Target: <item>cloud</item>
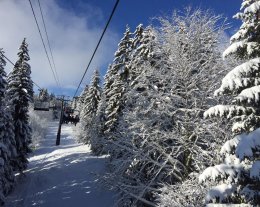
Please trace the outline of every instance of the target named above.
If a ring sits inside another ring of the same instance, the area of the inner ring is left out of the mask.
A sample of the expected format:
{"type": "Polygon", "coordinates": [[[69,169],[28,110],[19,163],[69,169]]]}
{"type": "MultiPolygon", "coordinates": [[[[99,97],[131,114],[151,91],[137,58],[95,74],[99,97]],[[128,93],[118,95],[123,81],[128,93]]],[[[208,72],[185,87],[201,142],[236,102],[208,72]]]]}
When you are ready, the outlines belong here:
{"type": "MultiPolygon", "coordinates": [[[[53,0],[40,1],[42,7],[53,53],[59,79],[63,88],[71,89],[76,88],[81,78],[100,36],[103,28],[107,20],[105,19],[101,9],[95,8],[88,4],[82,2],[77,5],[78,9],[73,11],[74,10],[63,7],[53,0]]],[[[32,72],[32,80],[42,87],[51,88],[56,86],[47,58],[44,51],[40,37],[33,16],[30,6],[29,1],[13,0],[0,0],[0,19],[2,19],[2,25],[0,28],[0,48],[4,49],[6,56],[10,58],[14,63],[17,59],[17,55],[18,49],[25,36],[29,45],[29,54],[31,59],[29,62],[32,72]]],[[[99,68],[103,70],[107,67],[108,63],[112,61],[114,52],[115,52],[119,38],[119,36],[115,31],[108,30],[103,40],[83,83],[88,83],[94,69],[99,68]]],[[[37,1],[32,0],[33,5],[36,13],[37,19],[41,27],[42,34],[46,40],[39,9],[37,1]]],[[[7,64],[6,71],[10,73],[12,66],[7,64]]]]}

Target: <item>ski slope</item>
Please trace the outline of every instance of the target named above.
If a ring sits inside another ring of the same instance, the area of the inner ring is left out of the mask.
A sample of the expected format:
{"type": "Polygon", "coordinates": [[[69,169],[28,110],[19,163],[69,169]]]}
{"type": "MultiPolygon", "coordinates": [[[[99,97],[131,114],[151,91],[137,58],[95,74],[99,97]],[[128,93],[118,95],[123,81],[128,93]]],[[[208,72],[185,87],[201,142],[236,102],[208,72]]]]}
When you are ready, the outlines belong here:
{"type": "Polygon", "coordinates": [[[114,205],[114,194],[102,187],[98,181],[96,174],[102,175],[103,172],[104,174],[106,157],[98,157],[92,156],[89,147],[85,145],[78,144],[73,137],[72,127],[69,125],[63,125],[61,133],[61,146],[55,146],[56,137],[58,126],[58,122],[50,122],[47,135],[41,142],[39,148],[35,150],[29,159],[29,164],[28,168],[25,172],[25,176],[19,179],[14,191],[7,199],[5,207],[39,207],[109,207],[114,205]]]}

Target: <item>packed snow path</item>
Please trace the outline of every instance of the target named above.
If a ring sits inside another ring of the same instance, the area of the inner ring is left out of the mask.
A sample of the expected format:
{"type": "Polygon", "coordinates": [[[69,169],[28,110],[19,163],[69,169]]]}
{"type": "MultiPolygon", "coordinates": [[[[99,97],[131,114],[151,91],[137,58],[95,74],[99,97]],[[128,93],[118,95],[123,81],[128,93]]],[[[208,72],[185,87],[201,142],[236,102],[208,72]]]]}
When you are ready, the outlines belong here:
{"type": "Polygon", "coordinates": [[[56,135],[58,126],[58,122],[51,122],[49,127],[47,136],[42,140],[38,149],[34,151],[29,160],[29,164],[28,168],[25,172],[25,176],[19,180],[13,193],[7,198],[6,207],[29,207],[33,206],[46,207],[109,207],[114,205],[113,194],[100,186],[97,182],[96,174],[104,174],[106,157],[98,157],[92,156],[88,146],[77,144],[72,134],[72,127],[69,125],[62,125],[61,142],[61,146],[55,146],[56,135]]]}

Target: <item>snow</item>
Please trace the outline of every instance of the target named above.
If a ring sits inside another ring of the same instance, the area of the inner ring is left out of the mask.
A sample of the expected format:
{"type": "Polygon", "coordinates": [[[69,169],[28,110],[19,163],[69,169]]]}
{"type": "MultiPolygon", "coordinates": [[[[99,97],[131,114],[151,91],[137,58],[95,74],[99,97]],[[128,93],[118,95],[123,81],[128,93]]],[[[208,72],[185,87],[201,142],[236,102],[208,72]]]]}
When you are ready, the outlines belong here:
{"type": "MultiPolygon", "coordinates": [[[[245,36],[248,30],[245,28],[246,24],[244,23],[243,23],[238,31],[232,36],[231,35],[230,42],[232,43],[239,40],[240,39],[245,36]]],[[[234,18],[238,18],[239,20],[239,16],[240,17],[244,14],[240,13],[237,13],[237,14],[232,17],[234,18]]],[[[229,54],[227,50],[230,46],[225,50],[226,52],[223,53],[223,57],[225,57],[229,54]]],[[[228,50],[232,52],[234,50],[231,50],[231,48],[228,50]]]]}
{"type": "Polygon", "coordinates": [[[242,160],[246,157],[250,159],[251,158],[253,157],[253,151],[258,150],[260,150],[260,128],[259,128],[254,131],[246,135],[245,133],[238,135],[240,140],[238,144],[235,152],[237,157],[241,160],[242,160]]]}
{"type": "Polygon", "coordinates": [[[245,7],[244,13],[256,13],[260,8],[260,1],[257,1],[251,4],[251,5],[246,8],[245,7]]]}
{"type": "Polygon", "coordinates": [[[244,0],[241,5],[240,11],[241,10],[245,8],[249,5],[251,4],[251,0],[244,0]]]}
{"type": "MultiPolygon", "coordinates": [[[[245,40],[237,42],[236,42],[230,45],[223,53],[223,57],[226,57],[231,54],[235,53],[238,49],[239,48],[240,48],[244,47],[245,43],[245,40]]],[[[233,38],[235,38],[234,36],[233,38]]]]}
{"type": "Polygon", "coordinates": [[[89,207],[113,206],[114,202],[114,193],[101,186],[97,175],[102,176],[105,170],[105,163],[108,157],[104,156],[97,157],[92,155],[89,147],[81,144],[77,144],[73,136],[73,131],[71,125],[63,125],[61,132],[61,146],[55,146],[56,136],[58,126],[58,122],[51,122],[49,126],[47,135],[40,143],[40,147],[34,151],[32,155],[29,159],[29,166],[25,173],[25,177],[20,177],[14,192],[7,197],[6,207],[29,207],[33,206],[48,207],[53,206],[72,207],[70,206],[80,207],[91,206],[89,207]]]}
{"type": "Polygon", "coordinates": [[[255,58],[253,59],[248,61],[236,67],[225,76],[222,81],[221,87],[214,92],[215,97],[216,96],[220,94],[223,94],[224,91],[228,89],[229,90],[233,90],[238,88],[242,86],[240,85],[243,84],[242,80],[240,81],[236,81],[238,80],[248,76],[251,74],[259,71],[260,59],[260,58],[255,58]]]}
{"type": "Polygon", "coordinates": [[[252,207],[252,205],[248,204],[207,204],[206,207],[252,207]]]}
{"type": "Polygon", "coordinates": [[[206,196],[206,201],[215,201],[217,197],[218,198],[219,198],[220,203],[221,202],[223,201],[232,194],[235,190],[234,186],[230,184],[223,184],[219,185],[210,189],[206,196]]]}
{"type": "Polygon", "coordinates": [[[22,90],[26,93],[28,93],[28,90],[26,88],[22,88],[22,90]]]}
{"type": "Polygon", "coordinates": [[[226,142],[222,147],[220,152],[222,153],[220,154],[230,154],[232,153],[232,149],[235,149],[235,153],[236,155],[240,160],[240,161],[244,159],[246,157],[251,158],[253,155],[253,151],[259,149],[260,149],[260,128],[259,128],[254,131],[248,134],[244,133],[241,134],[236,136],[232,139],[226,142]]]}
{"type": "Polygon", "coordinates": [[[241,101],[239,102],[246,101],[250,103],[255,102],[256,104],[259,100],[260,90],[260,86],[258,86],[260,85],[249,88],[243,90],[235,99],[241,101]]]}
{"type": "Polygon", "coordinates": [[[242,130],[240,129],[245,129],[246,127],[246,122],[245,121],[241,121],[239,122],[235,122],[232,127],[232,129],[231,129],[233,133],[237,133],[238,132],[242,130]]]}
{"type": "Polygon", "coordinates": [[[234,105],[217,105],[215,106],[210,108],[206,111],[204,113],[204,118],[212,117],[213,116],[217,116],[221,117],[226,116],[228,118],[230,118],[235,115],[239,115],[240,113],[245,114],[247,112],[254,112],[254,110],[253,108],[240,106],[234,105]]]}
{"type": "Polygon", "coordinates": [[[232,139],[227,141],[222,147],[220,153],[222,154],[227,154],[225,153],[230,154],[231,154],[232,150],[236,147],[241,139],[241,136],[236,136],[232,139]]]}
{"type": "Polygon", "coordinates": [[[201,183],[205,181],[207,179],[215,180],[220,178],[225,179],[228,181],[232,182],[236,176],[239,171],[240,171],[241,165],[235,165],[219,164],[221,165],[216,165],[212,167],[209,167],[204,170],[202,174],[200,174],[199,178],[199,182],[201,183]]]}
{"type": "Polygon", "coordinates": [[[3,158],[0,157],[0,167],[3,167],[5,162],[3,158]]]}
{"type": "Polygon", "coordinates": [[[250,170],[250,178],[254,178],[255,179],[260,180],[260,161],[258,160],[259,161],[255,161],[253,164],[251,169],[250,170]]]}

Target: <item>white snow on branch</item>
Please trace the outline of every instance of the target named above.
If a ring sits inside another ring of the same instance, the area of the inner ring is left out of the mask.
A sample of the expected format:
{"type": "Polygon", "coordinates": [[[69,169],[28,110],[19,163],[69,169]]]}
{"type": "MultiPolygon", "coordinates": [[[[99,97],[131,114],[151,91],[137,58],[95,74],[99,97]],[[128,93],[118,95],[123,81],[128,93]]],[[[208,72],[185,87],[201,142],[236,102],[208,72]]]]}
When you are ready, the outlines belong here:
{"type": "Polygon", "coordinates": [[[218,179],[225,179],[228,177],[227,181],[232,182],[236,176],[239,171],[240,173],[242,166],[240,165],[234,165],[220,164],[210,167],[206,168],[203,172],[199,177],[199,182],[201,183],[205,181],[206,180],[212,180],[214,181],[218,179]]]}
{"type": "Polygon", "coordinates": [[[260,180],[260,161],[258,160],[254,162],[251,169],[250,170],[250,178],[251,178],[255,179],[260,180]]]}
{"type": "Polygon", "coordinates": [[[236,188],[233,185],[229,184],[222,184],[220,185],[219,185],[210,189],[206,196],[206,200],[207,202],[211,201],[215,202],[217,198],[218,198],[220,202],[224,201],[225,199],[234,193],[236,188]]]}
{"type": "Polygon", "coordinates": [[[256,13],[260,8],[260,1],[257,1],[251,4],[251,5],[246,8],[245,7],[244,13],[256,13]]]}
{"type": "MultiPolygon", "coordinates": [[[[247,50],[247,55],[251,55],[254,51],[259,49],[259,44],[256,42],[247,42],[247,40],[243,40],[241,41],[235,42],[230,45],[223,53],[223,57],[225,58],[226,57],[229,55],[236,53],[240,48],[246,48],[247,50]]],[[[242,37],[247,33],[247,29],[243,28],[241,28],[236,34],[231,37],[231,42],[232,42],[242,37]]]]}
{"type": "Polygon", "coordinates": [[[252,207],[252,205],[248,204],[219,204],[209,203],[211,204],[207,204],[206,207],[252,207]]]}
{"type": "Polygon", "coordinates": [[[234,165],[232,164],[237,165],[241,164],[240,160],[235,156],[237,155],[231,154],[225,154],[224,163],[230,165],[234,165]]]}
{"type": "Polygon", "coordinates": [[[241,160],[242,160],[246,157],[248,158],[252,158],[254,149],[255,150],[260,150],[260,128],[259,128],[254,131],[248,134],[242,133],[244,134],[238,135],[238,139],[240,139],[235,152],[237,157],[241,160]]]}
{"type": "Polygon", "coordinates": [[[251,4],[252,1],[250,0],[244,0],[241,5],[240,11],[241,10],[247,7],[251,4]]]}
{"type": "Polygon", "coordinates": [[[215,106],[210,108],[206,111],[204,113],[204,118],[212,117],[213,116],[217,116],[221,117],[226,116],[228,118],[230,118],[235,115],[239,115],[247,113],[251,113],[254,112],[254,109],[249,107],[238,106],[236,105],[217,105],[215,106]]]}
{"type": "MultiPolygon", "coordinates": [[[[243,23],[238,31],[232,36],[231,35],[230,42],[232,43],[236,41],[237,41],[243,37],[245,37],[245,35],[248,31],[248,26],[247,28],[246,23],[243,23]]],[[[233,16],[233,18],[237,18],[240,19],[238,18],[244,14],[241,13],[236,14],[238,15],[233,16]]],[[[226,57],[227,55],[224,56],[224,53],[223,56],[226,57]]]]}
{"type": "Polygon", "coordinates": [[[26,88],[22,88],[22,90],[26,93],[28,93],[28,90],[26,88]]]}
{"type": "Polygon", "coordinates": [[[259,102],[260,90],[260,85],[259,85],[257,86],[256,86],[249,88],[243,90],[235,99],[241,102],[246,101],[249,103],[255,102],[255,103],[259,102]]]}
{"type": "Polygon", "coordinates": [[[223,53],[223,57],[226,57],[231,54],[235,53],[238,49],[239,48],[243,48],[245,45],[245,40],[242,41],[236,42],[235,42],[228,47],[223,53]]]}
{"type": "Polygon", "coordinates": [[[238,121],[240,122],[235,122],[232,127],[232,132],[236,133],[246,128],[246,122],[244,121],[238,121]]]}
{"type": "Polygon", "coordinates": [[[231,154],[232,150],[236,148],[238,144],[241,139],[241,136],[236,136],[232,139],[227,141],[222,147],[220,151],[220,152],[222,155],[227,154],[231,154]]]}
{"type": "Polygon", "coordinates": [[[250,60],[247,62],[240,65],[236,67],[225,76],[222,81],[221,87],[214,92],[214,95],[217,96],[223,93],[226,89],[233,90],[236,88],[238,88],[237,83],[239,83],[237,80],[238,79],[243,77],[248,76],[253,73],[258,71],[259,69],[260,62],[260,58],[256,58],[251,60],[250,60]],[[235,80],[237,81],[235,83],[234,80],[235,80]]]}

